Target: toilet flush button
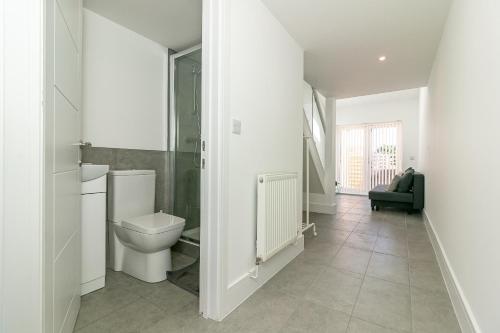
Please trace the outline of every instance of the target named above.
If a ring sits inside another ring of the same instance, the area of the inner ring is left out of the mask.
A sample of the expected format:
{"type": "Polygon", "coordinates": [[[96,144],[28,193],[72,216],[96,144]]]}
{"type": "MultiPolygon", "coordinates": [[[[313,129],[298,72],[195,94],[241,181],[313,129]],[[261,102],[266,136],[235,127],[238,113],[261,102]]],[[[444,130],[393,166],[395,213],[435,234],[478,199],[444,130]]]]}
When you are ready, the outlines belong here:
{"type": "Polygon", "coordinates": [[[234,119],[233,117],[232,122],[232,133],[235,134],[240,135],[241,133],[241,121],[238,119],[234,119]]]}

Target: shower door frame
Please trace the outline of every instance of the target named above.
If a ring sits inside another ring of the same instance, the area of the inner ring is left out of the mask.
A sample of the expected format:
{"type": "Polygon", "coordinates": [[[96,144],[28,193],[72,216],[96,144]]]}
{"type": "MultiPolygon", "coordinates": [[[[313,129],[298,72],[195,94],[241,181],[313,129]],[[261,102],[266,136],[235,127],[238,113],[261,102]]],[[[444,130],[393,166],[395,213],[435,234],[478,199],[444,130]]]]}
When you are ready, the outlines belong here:
{"type": "MultiPolygon", "coordinates": [[[[199,246],[200,250],[199,267],[199,312],[203,317],[212,319],[219,320],[219,309],[217,305],[219,301],[218,292],[212,294],[209,286],[210,282],[217,279],[210,278],[211,274],[216,274],[217,270],[211,272],[210,267],[217,265],[219,258],[214,258],[209,255],[209,244],[213,244],[212,237],[207,231],[210,221],[206,211],[210,203],[209,197],[206,192],[210,190],[207,181],[206,169],[209,165],[205,166],[206,152],[205,146],[207,134],[212,130],[204,119],[208,119],[208,114],[211,113],[203,92],[207,91],[207,84],[208,76],[201,75],[201,109],[200,113],[201,119],[200,144],[200,241],[199,246]]],[[[175,73],[176,59],[197,51],[202,49],[201,43],[169,56],[169,93],[168,132],[167,152],[177,152],[176,141],[177,129],[175,95],[175,73]]],[[[202,59],[201,64],[202,72],[206,60],[202,50],[202,59]]],[[[175,195],[175,185],[172,192],[171,200],[172,208],[174,204],[173,199],[175,195]]],[[[175,178],[175,165],[174,170],[170,169],[175,178]]]]}
{"type": "MultiPolygon", "coordinates": [[[[167,152],[177,152],[176,141],[177,141],[176,136],[178,131],[176,122],[177,114],[175,100],[175,71],[176,59],[197,51],[202,50],[202,45],[201,43],[170,55],[169,58],[169,62],[168,66],[169,70],[168,76],[169,80],[169,96],[168,121],[167,148],[167,152]]],[[[200,144],[199,149],[200,153],[200,193],[203,180],[202,173],[202,156],[203,128],[204,109],[202,97],[200,102],[201,109],[200,114],[201,119],[200,123],[201,127],[200,134],[200,144]]],[[[174,181],[173,189],[170,193],[169,203],[174,210],[174,199],[176,190],[174,181]]],[[[170,176],[175,177],[175,159],[173,160],[174,168],[169,164],[170,176]]],[[[200,92],[203,97],[203,80],[201,80],[201,84],[202,88],[200,92]]],[[[201,192],[200,195],[200,205],[202,205],[203,198],[201,192]]],[[[201,227],[201,206],[200,208],[200,231],[201,227]]],[[[201,234],[200,236],[200,253],[201,251],[201,234]]],[[[202,70],[203,68],[203,64],[201,64],[202,70]]],[[[203,79],[203,74],[201,78],[203,79]]]]}
{"type": "MultiPolygon", "coordinates": [[[[180,57],[187,55],[191,53],[202,49],[202,44],[198,44],[189,48],[171,55],[169,61],[169,103],[168,126],[169,130],[168,139],[168,151],[172,152],[176,151],[176,136],[177,132],[176,123],[175,95],[175,60],[180,57]]],[[[200,115],[203,115],[203,104],[200,115]]],[[[200,121],[203,123],[203,116],[200,121]]],[[[203,64],[202,67],[203,70],[203,64]]]]}

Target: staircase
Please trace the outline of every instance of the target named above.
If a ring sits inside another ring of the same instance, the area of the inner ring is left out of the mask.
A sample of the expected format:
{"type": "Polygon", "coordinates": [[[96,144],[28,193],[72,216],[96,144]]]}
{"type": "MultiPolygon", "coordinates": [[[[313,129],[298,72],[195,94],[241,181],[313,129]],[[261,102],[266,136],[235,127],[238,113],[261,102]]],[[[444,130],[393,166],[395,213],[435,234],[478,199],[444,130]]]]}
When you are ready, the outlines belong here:
{"type": "Polygon", "coordinates": [[[304,91],[303,110],[304,114],[303,129],[303,147],[304,165],[303,169],[304,209],[307,213],[307,218],[306,225],[310,227],[308,211],[326,214],[333,214],[336,212],[335,191],[335,98],[325,98],[310,85],[304,81],[304,91]]]}
{"type": "Polygon", "coordinates": [[[304,163],[304,189],[307,189],[307,176],[309,176],[309,193],[325,194],[328,190],[328,182],[326,170],[326,133],[325,110],[324,98],[307,83],[304,81],[304,103],[303,107],[304,115],[303,127],[304,163]],[[309,168],[307,166],[307,160],[309,157],[309,168]],[[307,175],[307,170],[309,170],[309,175],[307,175]]]}

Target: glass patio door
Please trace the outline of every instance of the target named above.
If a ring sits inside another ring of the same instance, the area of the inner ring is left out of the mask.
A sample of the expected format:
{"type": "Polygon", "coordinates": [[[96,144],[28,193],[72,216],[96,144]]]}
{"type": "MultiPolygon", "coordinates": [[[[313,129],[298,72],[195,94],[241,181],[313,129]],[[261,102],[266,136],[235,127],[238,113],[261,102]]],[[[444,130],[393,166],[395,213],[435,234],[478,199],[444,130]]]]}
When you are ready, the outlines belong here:
{"type": "Polygon", "coordinates": [[[401,171],[402,165],[402,141],[401,122],[392,122],[390,123],[384,123],[338,126],[337,127],[337,192],[341,193],[365,195],[369,190],[378,185],[383,184],[389,184],[395,174],[401,171]]]}

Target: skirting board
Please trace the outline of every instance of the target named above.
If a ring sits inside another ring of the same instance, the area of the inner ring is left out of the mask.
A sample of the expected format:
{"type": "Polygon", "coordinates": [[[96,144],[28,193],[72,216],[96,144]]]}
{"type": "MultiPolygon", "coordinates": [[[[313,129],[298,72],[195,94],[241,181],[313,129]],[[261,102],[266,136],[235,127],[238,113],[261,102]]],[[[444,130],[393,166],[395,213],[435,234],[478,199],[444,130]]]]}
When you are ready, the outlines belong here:
{"type": "Polygon", "coordinates": [[[105,276],[103,276],[81,284],[81,296],[85,295],[89,293],[105,287],[105,276]]]}
{"type": "MultiPolygon", "coordinates": [[[[311,197],[310,206],[310,212],[326,214],[330,214],[331,215],[336,214],[336,204],[335,202],[331,203],[327,203],[318,201],[314,202],[312,198],[311,197]]],[[[303,207],[303,211],[306,211],[307,206],[305,198],[306,194],[304,192],[303,207]]]]}
{"type": "Polygon", "coordinates": [[[432,222],[429,218],[425,209],[424,208],[423,215],[426,229],[430,239],[442,274],[459,324],[463,333],[481,333],[481,331],[473,314],[473,313],[453,270],[450,264],[439,237],[436,232],[432,222]]]}
{"type": "Polygon", "coordinates": [[[310,211],[312,212],[326,214],[335,214],[336,212],[336,204],[330,205],[327,204],[310,202],[310,211]]]}

